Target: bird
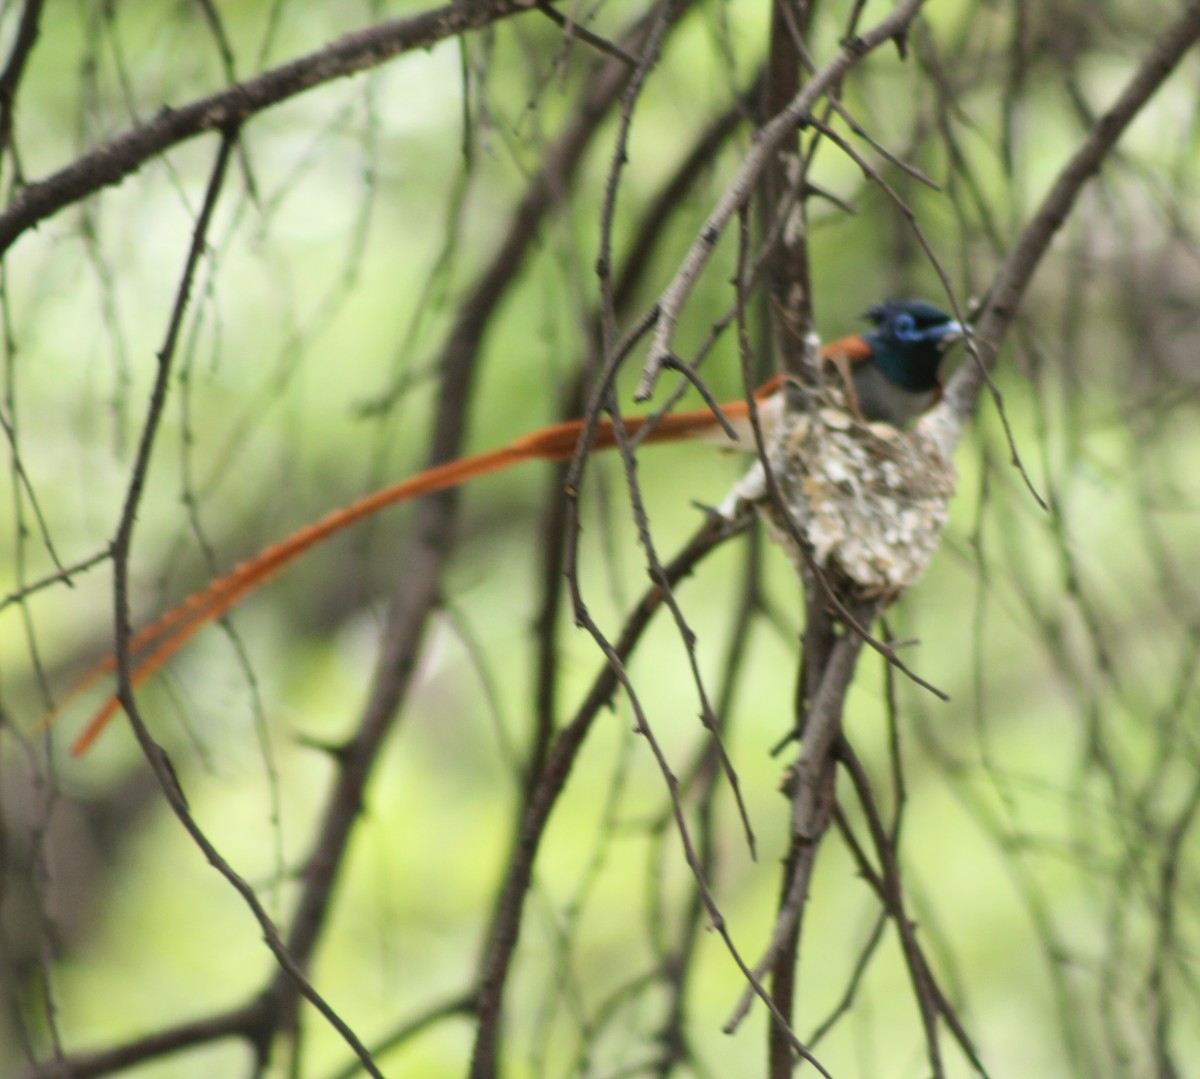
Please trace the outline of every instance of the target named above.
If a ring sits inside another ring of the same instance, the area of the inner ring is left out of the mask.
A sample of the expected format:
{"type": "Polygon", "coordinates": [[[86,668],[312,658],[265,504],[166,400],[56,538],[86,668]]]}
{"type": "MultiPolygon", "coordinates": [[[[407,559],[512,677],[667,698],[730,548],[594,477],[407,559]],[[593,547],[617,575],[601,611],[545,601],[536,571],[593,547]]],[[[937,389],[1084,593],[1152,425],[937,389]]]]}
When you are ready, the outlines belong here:
{"type": "Polygon", "coordinates": [[[933,405],[941,395],[940,366],[948,346],[965,334],[965,326],[930,303],[917,300],[893,301],[872,306],[865,315],[873,325],[860,339],[868,354],[852,367],[854,395],[859,413],[868,421],[884,422],[902,428],[933,405]]]}
{"type": "MultiPolygon", "coordinates": [[[[505,469],[527,460],[566,461],[573,457],[586,425],[584,420],[570,420],[536,430],[503,447],[434,466],[337,509],[266,548],[190,596],[131,637],[131,682],[136,686],[158,670],[205,625],[217,619],[292,562],[330,536],[388,507],[505,469]]],[[[949,346],[967,333],[965,326],[929,302],[910,299],[885,301],[866,310],[869,330],[834,340],[819,350],[824,375],[837,389],[839,382],[849,411],[863,421],[903,428],[934,404],[941,394],[941,363],[949,346]]],[[[699,439],[754,450],[748,401],[740,400],[721,406],[725,424],[708,408],[660,416],[643,436],[646,443],[699,439]]],[[[765,433],[784,415],[783,377],[776,375],[753,394],[765,433]]],[[[72,744],[72,756],[84,754],[122,705],[111,695],[72,744]]],[[[110,654],[85,673],[56,705],[47,722],[78,694],[117,669],[116,658],[110,654]]],[[[594,427],[590,452],[613,448],[620,443],[612,419],[601,418],[594,427]]],[[[622,419],[625,437],[636,437],[650,421],[646,416],[622,419]]]]}

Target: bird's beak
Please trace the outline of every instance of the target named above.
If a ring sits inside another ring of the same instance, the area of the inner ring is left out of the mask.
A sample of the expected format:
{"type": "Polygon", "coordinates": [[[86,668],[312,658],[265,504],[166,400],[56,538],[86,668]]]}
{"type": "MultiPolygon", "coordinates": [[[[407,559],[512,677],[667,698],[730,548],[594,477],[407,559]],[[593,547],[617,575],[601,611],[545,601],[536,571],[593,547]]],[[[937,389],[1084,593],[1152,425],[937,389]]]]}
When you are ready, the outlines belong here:
{"type": "Polygon", "coordinates": [[[967,336],[970,328],[957,320],[952,320],[939,327],[938,340],[941,346],[945,347],[967,336]]]}

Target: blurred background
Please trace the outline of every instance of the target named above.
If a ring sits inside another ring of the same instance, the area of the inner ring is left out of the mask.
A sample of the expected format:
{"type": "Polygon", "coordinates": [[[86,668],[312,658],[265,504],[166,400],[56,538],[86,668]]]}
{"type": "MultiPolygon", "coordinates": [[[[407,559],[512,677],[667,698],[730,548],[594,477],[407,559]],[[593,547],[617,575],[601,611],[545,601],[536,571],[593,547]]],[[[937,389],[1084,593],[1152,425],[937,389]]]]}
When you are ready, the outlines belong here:
{"type": "MultiPolygon", "coordinates": [[[[989,1075],[1187,1076],[1200,1056],[1200,584],[1197,56],[1149,104],[1090,187],[1039,270],[995,375],[1014,444],[1044,511],[1021,477],[991,398],[956,454],[960,483],[945,541],[923,582],[890,611],[886,633],[945,703],[863,654],[844,723],[897,819],[907,898],[921,940],[989,1075]]],[[[510,231],[518,204],[610,58],[534,10],[296,96],[242,128],[183,328],[131,550],[135,626],[288,531],[425,463],[444,340],[510,231]]],[[[117,1044],[237,1006],[262,989],[274,966],[258,925],[171,815],[123,717],[82,760],[66,752],[105,689],[70,702],[47,732],[38,720],[114,642],[110,545],[126,494],[161,347],[219,139],[206,134],[25,233],[6,254],[0,288],[7,485],[0,524],[0,1071],[117,1044]],[[96,564],[35,590],[57,568],[96,564]]],[[[387,1076],[464,1075],[474,1032],[465,1010],[510,849],[537,712],[545,515],[558,490],[547,465],[529,464],[468,486],[440,598],[399,723],[376,765],[311,971],[314,984],[368,1045],[387,1076]]],[[[936,183],[924,186],[863,140],[854,142],[897,198],[828,141],[817,148],[811,177],[828,195],[808,202],[815,316],[826,339],[857,331],[870,304],[901,295],[951,303],[902,206],[911,210],[962,304],[978,298],[1060,167],[1178,11],[1174,3],[929,0],[906,46],[880,48],[845,79],[841,101],[873,140],[936,183]]],[[[745,982],[700,914],[685,985],[664,972],[695,899],[662,775],[620,694],[591,730],[539,850],[505,1009],[505,1075],[764,1075],[761,1006],[731,1035],[721,1033],[745,982]],[[678,1006],[687,1052],[663,1055],[667,1013],[678,1006]]],[[[146,721],[168,751],[197,822],[277,921],[287,924],[336,765],[324,747],[350,737],[367,694],[387,600],[403,582],[413,510],[402,506],[328,542],[198,638],[138,695],[146,721]]],[[[706,731],[678,629],[660,617],[628,665],[640,702],[712,850],[709,883],[737,947],[753,963],[773,926],[789,818],[773,747],[790,728],[804,604],[788,560],[755,532],[724,544],[677,590],[758,842],[752,857],[727,783],[700,798],[706,731]]],[[[7,196],[155,115],[323,46],[344,32],[422,9],[406,3],[239,2],[150,5],[79,3],[45,14],[20,87],[3,174],[7,196]]],[[[640,260],[620,303],[624,327],[653,304],[749,147],[770,13],[763,4],[681,5],[633,110],[611,232],[616,279],[640,260]]],[[[484,328],[465,449],[485,450],[559,418],[594,354],[602,212],[621,118],[616,105],[596,125],[566,190],[552,193],[484,328]]],[[[804,936],[796,1030],[838,1078],[927,1076],[926,1044],[898,944],[843,842],[822,849],[804,936]]],[[[581,501],[580,582],[591,617],[613,638],[648,582],[619,459],[594,463],[581,501]]],[[[678,550],[746,467],[746,459],[686,444],[640,451],[637,473],[662,558],[678,550]]],[[[554,722],[567,723],[605,662],[558,598],[554,722]]],[[[690,358],[731,304],[737,237],[725,236],[685,312],[676,344],[690,358]]],[[[352,1062],[341,1036],[313,1014],[265,1072],[333,1077],[352,1062]]],[[[229,1038],[141,1065],[139,1077],[254,1074],[249,1047],[229,1038]]],[[[856,5],[815,3],[807,48],[818,67],[835,54],[856,5]]],[[[734,330],[719,333],[702,373],[721,399],[743,394],[734,330]]],[[[615,0],[568,12],[593,33],[618,41],[648,8],[615,0]]],[[[25,7],[0,8],[0,54],[11,53],[25,7]]],[[[643,352],[636,352],[618,382],[627,415],[643,352]]],[[[978,1074],[946,1035],[946,1075],[978,1074]]],[[[864,27],[890,9],[868,2],[864,27]]]]}

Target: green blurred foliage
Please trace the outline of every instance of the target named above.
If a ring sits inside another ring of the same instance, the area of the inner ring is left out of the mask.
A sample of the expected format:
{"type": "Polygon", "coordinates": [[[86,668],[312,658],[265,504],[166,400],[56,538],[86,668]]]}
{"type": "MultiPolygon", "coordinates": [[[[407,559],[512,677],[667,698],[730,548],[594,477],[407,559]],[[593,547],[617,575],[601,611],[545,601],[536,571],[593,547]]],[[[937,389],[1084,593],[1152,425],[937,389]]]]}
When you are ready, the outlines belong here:
{"type": "MultiPolygon", "coordinates": [[[[920,930],[993,1075],[1149,1075],[1147,981],[1161,929],[1161,850],[1193,793],[1197,769],[1196,410],[1195,63],[1149,108],[1044,265],[997,378],[1018,452],[1051,512],[1041,512],[1017,475],[992,404],[958,454],[960,489],[943,552],[890,623],[915,668],[951,696],[945,705],[902,681],[895,686],[906,773],[903,856],[920,930]],[[1164,260],[1179,268],[1168,290],[1155,285],[1164,260]]],[[[546,143],[570,118],[586,55],[547,20],[520,19],[308,93],[247,124],[192,307],[134,543],[135,617],[141,621],[292,527],[422,464],[436,379],[431,365],[458,303],[496,245],[546,143]]],[[[531,464],[466,492],[460,544],[406,714],[375,776],[313,977],[366,1041],[470,986],[521,795],[516,755],[530,732],[538,520],[548,470],[531,464]]],[[[69,564],[103,549],[115,527],[172,298],[216,146],[207,137],[186,145],[20,240],[4,265],[5,409],[21,458],[0,518],[2,594],[69,564]]],[[[198,639],[141,697],[205,831],[284,918],[333,767],[311,744],[346,738],[361,707],[411,511],[399,508],[319,550],[198,639]]],[[[1075,5],[1060,27],[1031,10],[1029,65],[1012,82],[1014,8],[1007,4],[932,3],[907,61],[883,49],[846,83],[845,104],[874,136],[942,186],[928,191],[866,152],[912,209],[962,298],[985,286],[1008,243],[1081,135],[1076,92],[1100,110],[1140,58],[1171,5],[1075,5]],[[927,60],[936,52],[961,91],[938,93],[927,60]]],[[[509,1076],[611,1074],[641,1058],[660,1021],[662,988],[632,993],[605,1018],[607,996],[650,968],[654,935],[677,922],[689,883],[662,782],[622,699],[591,737],[541,852],[511,996],[509,1076]]],[[[50,971],[59,1032],[68,1049],[107,1044],[241,1001],[271,969],[257,926],[152,795],[104,838],[102,859],[49,919],[57,924],[50,971]]],[[[224,85],[225,75],[199,6],[76,5],[47,28],[23,87],[18,135],[26,177],[39,178],[136,120],[224,85]]],[[[596,291],[597,222],[613,147],[610,121],[564,210],[549,221],[488,331],[468,447],[483,450],[557,418],[558,392],[579,363],[596,291]]],[[[717,895],[738,947],[756,957],[772,924],[787,822],[772,745],[790,726],[801,588],[781,553],[766,551],[764,589],[777,618],[755,620],[727,739],[760,846],[751,860],[727,791],[719,798],[717,895]]],[[[614,237],[618,260],[634,240],[641,213],[706,121],[752,78],[765,38],[765,7],[729,3],[689,14],[637,107],[614,237]]],[[[828,337],[854,331],[863,308],[887,294],[941,295],[937,278],[892,202],[834,147],[822,147],[814,177],[858,211],[814,203],[811,238],[817,315],[828,337]]],[[[5,769],[20,770],[39,715],[111,638],[111,580],[104,565],[0,612],[5,769]]],[[[920,1027],[892,931],[852,1013],[817,1050],[838,1078],[925,1075],[920,1027]]],[[[803,949],[801,1036],[836,1006],[877,911],[844,848],[823,851],[803,949]]],[[[610,635],[647,582],[616,460],[597,464],[583,512],[586,600],[610,635]]],[[[417,5],[217,4],[241,76],[290,58],[370,19],[417,5]]],[[[741,471],[743,461],[692,445],[644,452],[638,467],[660,553],[674,552],[741,471]]],[[[743,985],[716,933],[702,937],[687,1026],[705,1075],[760,1074],[763,1016],[720,1034],[743,985]]],[[[663,618],[630,666],[667,757],[681,770],[705,741],[679,635],[663,618]]],[[[53,730],[53,788],[87,834],[90,807],[137,783],[140,756],[119,724],[82,762],[61,753],[88,710],[81,702],[53,730]]],[[[715,679],[729,642],[747,540],[710,558],[680,592],[707,677],[715,679]]],[[[748,144],[744,130],[697,185],[658,245],[638,311],[662,288],[748,144]]],[[[1196,855],[1180,865],[1174,1051],[1196,1059],[1196,855]]],[[[883,790],[888,790],[887,693],[881,661],[866,655],[849,703],[847,731],[883,790]]],[[[472,1028],[452,1018],[380,1061],[388,1075],[462,1075],[472,1028]]],[[[728,236],[699,286],[677,343],[687,355],[729,304],[735,245],[728,236]]],[[[568,718],[603,661],[565,618],[559,707],[568,718]]],[[[233,1074],[248,1067],[244,1048],[225,1046],[140,1069],[139,1077],[233,1074]]],[[[327,1075],[347,1060],[344,1044],[315,1018],[305,1022],[305,1074],[327,1075]]],[[[703,369],[721,395],[739,394],[735,341],[727,332],[703,369]]],[[[29,966],[10,995],[41,1034],[44,997],[29,966]]],[[[820,5],[814,55],[834,49],[846,5],[820,5]]],[[[637,7],[601,6],[592,27],[612,36],[637,7]]],[[[0,1068],[23,1060],[14,1026],[0,1028],[0,1068]]],[[[9,907],[5,943],[35,931],[9,907]]],[[[637,358],[620,383],[628,406],[637,358]]]]}

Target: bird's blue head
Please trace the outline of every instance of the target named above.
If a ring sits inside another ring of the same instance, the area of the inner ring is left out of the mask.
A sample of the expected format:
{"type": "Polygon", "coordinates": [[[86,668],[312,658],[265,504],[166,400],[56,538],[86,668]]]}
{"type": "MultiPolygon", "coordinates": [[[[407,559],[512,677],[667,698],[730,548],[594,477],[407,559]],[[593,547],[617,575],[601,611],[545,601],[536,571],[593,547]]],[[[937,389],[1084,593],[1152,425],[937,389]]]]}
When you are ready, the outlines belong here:
{"type": "Polygon", "coordinates": [[[862,336],[872,348],[871,360],[891,382],[909,391],[924,392],[936,389],[939,384],[939,365],[948,346],[965,333],[963,325],[929,303],[915,300],[886,301],[869,309],[865,316],[874,326],[862,336]]]}

